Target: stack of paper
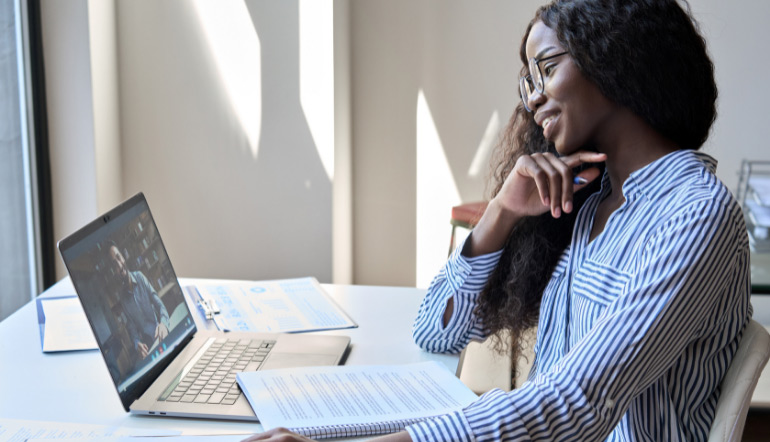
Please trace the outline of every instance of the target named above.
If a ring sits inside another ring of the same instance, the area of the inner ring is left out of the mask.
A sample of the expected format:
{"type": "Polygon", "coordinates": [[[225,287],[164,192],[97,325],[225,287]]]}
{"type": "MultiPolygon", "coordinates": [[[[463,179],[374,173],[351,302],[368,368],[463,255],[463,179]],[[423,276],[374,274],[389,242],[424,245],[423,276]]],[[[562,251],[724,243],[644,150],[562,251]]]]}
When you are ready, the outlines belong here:
{"type": "Polygon", "coordinates": [[[98,347],[87,319],[78,298],[74,295],[50,298],[42,297],[37,298],[38,323],[40,330],[42,348],[44,352],[51,352],[98,349],[98,347]]]}
{"type": "Polygon", "coordinates": [[[770,252],[770,176],[753,176],[749,178],[744,208],[751,247],[755,252],[770,252]]]}
{"type": "Polygon", "coordinates": [[[185,287],[190,299],[197,305],[203,316],[214,323],[219,330],[230,331],[284,333],[316,331],[358,327],[356,323],[341,309],[323,289],[316,279],[312,277],[289,279],[261,281],[244,281],[229,283],[203,283],[185,287]]]}
{"type": "Polygon", "coordinates": [[[43,421],[36,421],[9,419],[0,418],[0,442],[25,442],[30,440],[67,439],[75,441],[88,440],[94,440],[107,437],[130,436],[165,436],[179,434],[179,431],[159,430],[151,430],[101,425],[67,423],[43,421]]]}
{"type": "Polygon", "coordinates": [[[282,427],[311,438],[362,436],[395,432],[422,420],[456,411],[470,404],[477,396],[445,367],[435,362],[414,364],[378,366],[336,366],[295,368],[237,373],[237,381],[265,430],[282,427]]]}

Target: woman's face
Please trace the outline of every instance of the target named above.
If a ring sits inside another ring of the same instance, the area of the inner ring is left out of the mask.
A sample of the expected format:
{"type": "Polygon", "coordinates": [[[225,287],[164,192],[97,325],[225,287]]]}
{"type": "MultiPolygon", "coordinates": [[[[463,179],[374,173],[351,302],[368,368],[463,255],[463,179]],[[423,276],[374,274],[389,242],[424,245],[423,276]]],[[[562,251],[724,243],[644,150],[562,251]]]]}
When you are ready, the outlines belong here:
{"type": "MultiPolygon", "coordinates": [[[[529,97],[528,106],[533,112],[536,123],[543,128],[545,138],[553,143],[560,154],[570,154],[581,148],[590,142],[598,142],[607,120],[616,108],[613,102],[604,97],[596,86],[583,76],[569,55],[565,54],[538,63],[544,78],[544,90],[542,94],[535,92],[529,97]]],[[[555,31],[538,21],[532,27],[526,43],[526,53],[528,58],[542,59],[565,51],[558,39],[555,31]]]]}

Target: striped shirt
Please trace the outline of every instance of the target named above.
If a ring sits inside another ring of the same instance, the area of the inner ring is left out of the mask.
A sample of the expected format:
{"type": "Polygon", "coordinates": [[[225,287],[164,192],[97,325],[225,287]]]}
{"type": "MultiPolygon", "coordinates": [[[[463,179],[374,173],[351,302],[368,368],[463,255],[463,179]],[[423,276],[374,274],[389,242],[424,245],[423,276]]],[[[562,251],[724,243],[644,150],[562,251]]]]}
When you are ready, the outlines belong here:
{"type": "MultiPolygon", "coordinates": [[[[544,291],[540,310],[534,365],[526,383],[511,392],[492,390],[463,410],[407,427],[413,441],[559,440],[564,441],[653,441],[706,440],[714,417],[720,382],[736,351],[744,329],[751,316],[749,254],[748,241],[742,211],[728,190],[715,176],[716,161],[703,153],[680,149],[632,173],[621,188],[626,201],[610,217],[603,232],[589,242],[593,218],[600,201],[611,192],[609,178],[604,175],[601,190],[589,197],[577,216],[571,243],[565,250],[544,291]]],[[[435,278],[421,306],[412,332],[416,343],[431,352],[458,352],[472,339],[484,339],[484,324],[473,313],[477,298],[502,252],[471,258],[461,256],[462,244],[435,278]],[[447,300],[454,297],[454,312],[446,327],[441,324],[447,300]]]]}

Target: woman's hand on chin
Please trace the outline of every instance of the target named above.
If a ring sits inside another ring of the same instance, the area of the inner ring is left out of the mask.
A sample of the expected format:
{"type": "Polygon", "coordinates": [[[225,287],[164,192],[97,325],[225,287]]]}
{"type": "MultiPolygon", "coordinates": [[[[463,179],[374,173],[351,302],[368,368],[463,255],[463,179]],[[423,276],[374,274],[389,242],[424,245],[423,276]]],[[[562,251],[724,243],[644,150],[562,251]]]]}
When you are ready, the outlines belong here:
{"type": "Polygon", "coordinates": [[[553,217],[558,218],[563,213],[569,213],[573,210],[572,198],[574,192],[584,187],[599,176],[599,170],[595,168],[584,170],[577,176],[573,174],[573,169],[584,163],[598,163],[606,160],[606,154],[587,151],[580,151],[561,157],[548,153],[539,153],[520,157],[495,198],[504,211],[518,217],[540,215],[550,210],[553,217]]]}

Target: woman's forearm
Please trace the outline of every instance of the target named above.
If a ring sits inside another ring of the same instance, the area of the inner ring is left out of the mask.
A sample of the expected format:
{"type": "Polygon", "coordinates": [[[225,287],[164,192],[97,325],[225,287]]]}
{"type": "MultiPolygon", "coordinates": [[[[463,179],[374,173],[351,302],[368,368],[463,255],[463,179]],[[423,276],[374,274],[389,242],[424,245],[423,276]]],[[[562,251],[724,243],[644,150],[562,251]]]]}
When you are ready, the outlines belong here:
{"type": "Polygon", "coordinates": [[[493,199],[489,204],[479,222],[474,228],[472,233],[465,245],[463,249],[462,254],[467,257],[474,257],[494,252],[502,249],[515,224],[521,218],[504,210],[497,200],[493,199]]]}

